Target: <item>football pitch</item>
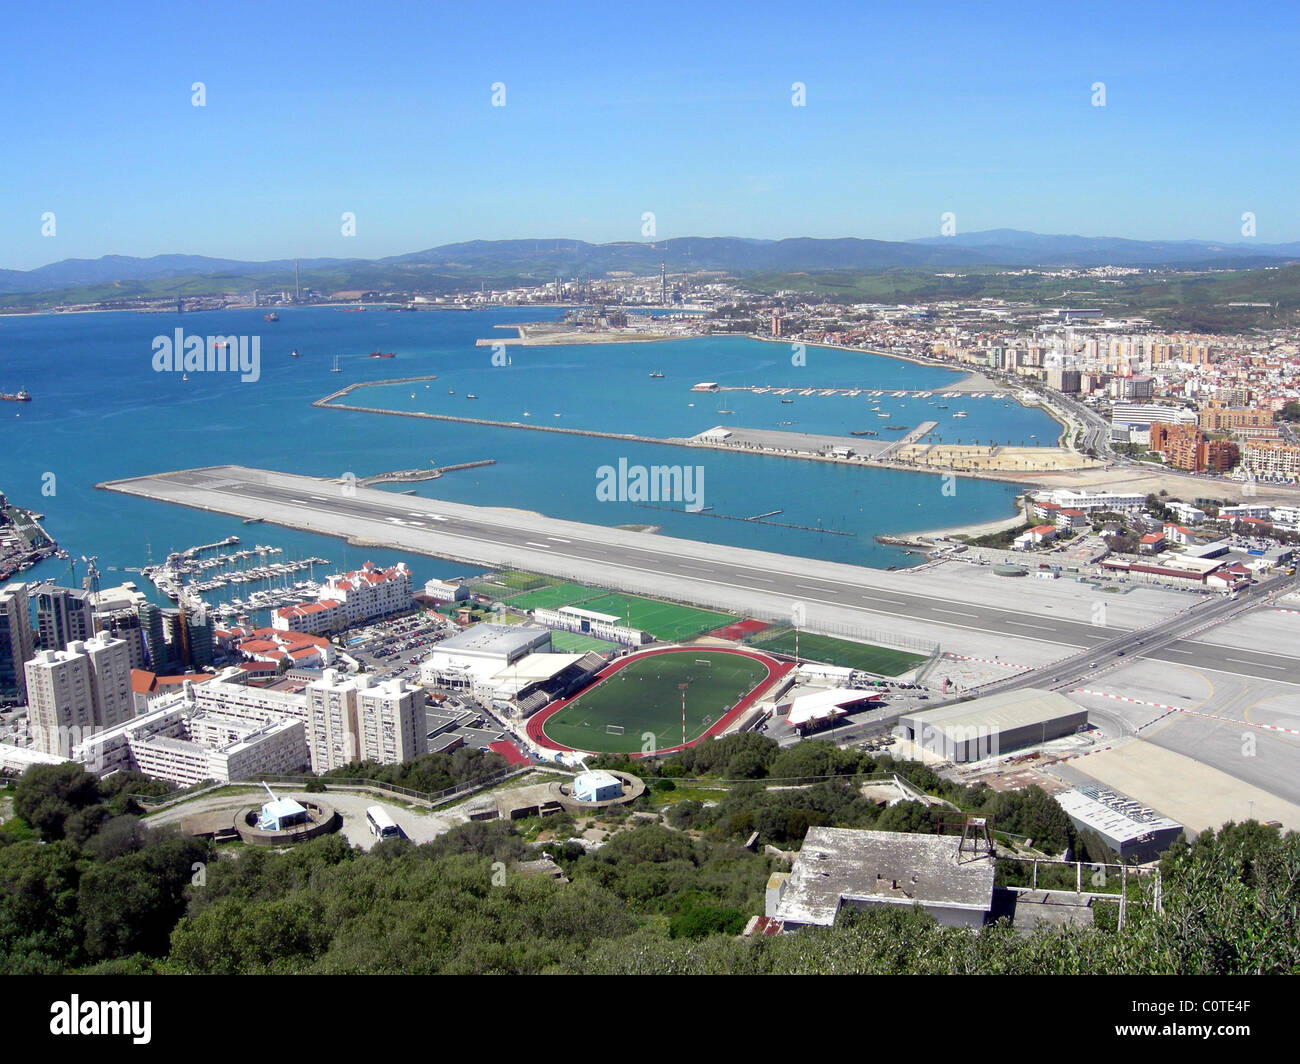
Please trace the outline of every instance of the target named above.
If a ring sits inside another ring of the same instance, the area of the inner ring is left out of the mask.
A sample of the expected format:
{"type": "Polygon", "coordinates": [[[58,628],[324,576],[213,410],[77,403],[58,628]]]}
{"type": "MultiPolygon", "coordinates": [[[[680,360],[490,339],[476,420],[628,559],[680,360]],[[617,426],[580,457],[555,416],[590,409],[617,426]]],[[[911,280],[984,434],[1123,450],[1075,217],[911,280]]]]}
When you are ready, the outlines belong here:
{"type": "MultiPolygon", "coordinates": [[[[896,676],[923,663],[927,658],[923,655],[891,648],[803,632],[798,635],[798,650],[801,660],[810,661],[885,675],[896,676]]],[[[795,654],[796,637],[794,631],[787,631],[771,638],[754,640],[755,648],[791,655],[795,654]]]]}
{"type": "Polygon", "coordinates": [[[554,586],[528,591],[511,597],[508,601],[509,607],[529,611],[540,608],[553,609],[582,602],[587,599],[609,594],[605,590],[588,587],[571,583],[562,583],[554,586]]]}
{"type": "Polygon", "coordinates": [[[682,744],[682,693],[678,685],[686,684],[686,742],[694,741],[730,710],[736,703],[767,678],[768,666],[752,658],[723,652],[686,650],[637,658],[578,697],[543,723],[542,730],[549,739],[574,749],[604,753],[632,753],[677,747],[682,744]]]}
{"type": "Polygon", "coordinates": [[[736,618],[726,614],[636,596],[610,593],[581,603],[581,608],[618,617],[621,623],[628,623],[629,615],[631,627],[647,632],[657,640],[671,642],[686,640],[734,622],[736,618]]]}

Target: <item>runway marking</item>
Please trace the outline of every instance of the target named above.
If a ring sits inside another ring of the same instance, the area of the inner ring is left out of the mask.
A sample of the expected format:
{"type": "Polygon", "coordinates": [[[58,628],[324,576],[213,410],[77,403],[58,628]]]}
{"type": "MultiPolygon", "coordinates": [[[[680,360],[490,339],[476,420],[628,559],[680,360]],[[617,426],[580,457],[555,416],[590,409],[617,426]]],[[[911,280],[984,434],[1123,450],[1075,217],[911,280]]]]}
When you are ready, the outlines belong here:
{"type": "Polygon", "coordinates": [[[1170,647],[1164,649],[1168,652],[1190,656],[1196,656],[1196,652],[1185,650],[1181,650],[1170,647]]]}
{"type": "Polygon", "coordinates": [[[1269,665],[1261,662],[1254,662],[1243,659],[1225,657],[1224,660],[1239,663],[1252,665],[1252,667],[1260,667],[1272,669],[1276,671],[1287,671],[1285,667],[1269,665]]]}
{"type": "Polygon", "coordinates": [[[961,616],[978,619],[978,615],[957,611],[946,610],[935,607],[931,607],[931,612],[961,616]]]}

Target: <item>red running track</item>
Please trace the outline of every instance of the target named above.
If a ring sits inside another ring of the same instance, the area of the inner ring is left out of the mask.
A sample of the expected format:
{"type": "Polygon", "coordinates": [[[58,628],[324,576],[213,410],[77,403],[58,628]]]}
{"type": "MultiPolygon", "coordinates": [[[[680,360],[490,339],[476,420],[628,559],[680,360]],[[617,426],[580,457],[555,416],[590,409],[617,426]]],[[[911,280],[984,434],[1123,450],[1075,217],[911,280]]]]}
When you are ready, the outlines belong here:
{"type": "MultiPolygon", "coordinates": [[[[695,739],[688,743],[657,751],[654,756],[677,752],[687,748],[729,727],[757,701],[759,693],[794,669],[794,663],[781,662],[757,652],[725,648],[703,647],[665,647],[631,654],[606,667],[577,695],[552,703],[529,718],[526,728],[527,736],[541,746],[558,751],[571,751],[575,749],[555,742],[544,733],[544,725],[546,720],[631,663],[654,655],[680,653],[722,653],[745,657],[758,661],[768,669],[768,675],[721,717],[695,739]]],[[[631,757],[646,756],[634,752],[631,757]]]]}

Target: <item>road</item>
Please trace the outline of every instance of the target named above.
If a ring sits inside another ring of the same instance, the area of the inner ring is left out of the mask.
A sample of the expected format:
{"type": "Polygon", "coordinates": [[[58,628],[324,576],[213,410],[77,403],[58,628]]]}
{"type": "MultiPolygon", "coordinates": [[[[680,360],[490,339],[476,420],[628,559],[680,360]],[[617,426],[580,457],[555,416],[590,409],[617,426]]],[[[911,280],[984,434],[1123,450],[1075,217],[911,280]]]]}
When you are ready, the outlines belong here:
{"type": "MultiPolygon", "coordinates": [[[[1048,614],[1034,617],[1032,596],[1026,596],[1024,608],[1009,609],[917,592],[918,583],[905,574],[559,520],[521,511],[479,507],[358,487],[354,484],[224,465],[101,484],[101,488],[197,508],[264,520],[316,533],[362,540],[428,555],[488,566],[509,565],[570,579],[788,621],[796,604],[802,604],[808,627],[847,624],[882,632],[899,618],[914,619],[950,632],[968,631],[999,636],[1011,648],[1019,639],[1060,647],[1064,657],[1112,654],[1143,635],[1121,627],[1048,614]]],[[[1161,653],[1194,655],[1200,667],[1300,683],[1300,662],[1293,658],[1176,639],[1158,647],[1161,653]]],[[[1196,624],[1178,625],[1182,616],[1212,617],[1233,612],[1205,601],[1170,621],[1170,632],[1191,630],[1196,624]]]]}

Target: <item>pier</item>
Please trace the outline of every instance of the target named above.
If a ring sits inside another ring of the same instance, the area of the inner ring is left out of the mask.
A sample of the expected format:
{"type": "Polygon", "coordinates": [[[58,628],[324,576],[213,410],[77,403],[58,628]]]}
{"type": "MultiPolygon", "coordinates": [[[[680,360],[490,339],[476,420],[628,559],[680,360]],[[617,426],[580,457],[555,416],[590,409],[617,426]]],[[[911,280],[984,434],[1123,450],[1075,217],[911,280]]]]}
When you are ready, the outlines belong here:
{"type": "Polygon", "coordinates": [[[816,526],[810,526],[766,520],[765,518],[783,512],[783,510],[774,510],[767,514],[749,517],[721,514],[706,509],[698,511],[647,503],[637,503],[638,507],[735,521],[756,524],[845,537],[855,537],[856,533],[837,530],[816,526]]]}
{"type": "Polygon", "coordinates": [[[485,467],[496,464],[496,459],[481,460],[424,469],[413,469],[388,472],[358,479],[356,483],[361,486],[370,486],[381,483],[415,482],[439,478],[447,473],[469,469],[485,467]]]}

